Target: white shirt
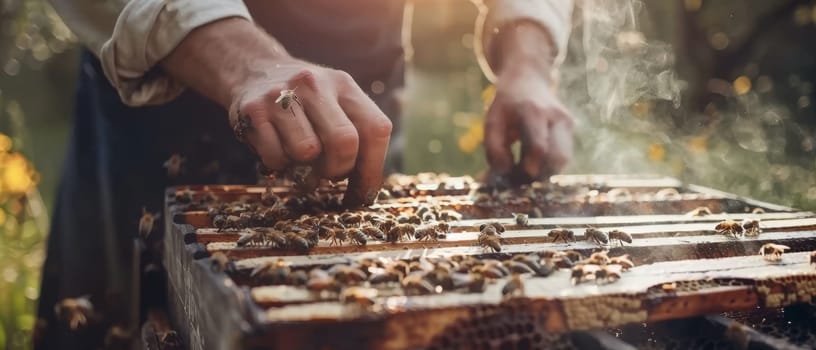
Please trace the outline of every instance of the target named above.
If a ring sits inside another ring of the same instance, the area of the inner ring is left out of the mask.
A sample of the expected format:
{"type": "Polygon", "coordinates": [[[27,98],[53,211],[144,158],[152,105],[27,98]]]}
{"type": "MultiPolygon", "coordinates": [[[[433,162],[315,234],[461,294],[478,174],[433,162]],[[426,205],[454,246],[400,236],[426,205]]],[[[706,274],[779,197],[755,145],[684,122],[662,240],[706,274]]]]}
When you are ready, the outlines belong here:
{"type": "MultiPolygon", "coordinates": [[[[166,103],[183,92],[184,86],[154,67],[165,57],[195,28],[223,18],[238,17],[252,20],[251,14],[241,0],[117,0],[108,1],[87,0],[50,0],[65,22],[75,33],[83,43],[99,57],[105,74],[126,105],[135,106],[166,103]]],[[[472,0],[480,10],[480,15],[476,22],[476,55],[485,74],[493,81],[494,75],[484,52],[489,52],[497,29],[511,22],[522,20],[538,23],[549,33],[557,51],[556,64],[560,63],[563,59],[570,30],[573,0],[472,0]]]]}

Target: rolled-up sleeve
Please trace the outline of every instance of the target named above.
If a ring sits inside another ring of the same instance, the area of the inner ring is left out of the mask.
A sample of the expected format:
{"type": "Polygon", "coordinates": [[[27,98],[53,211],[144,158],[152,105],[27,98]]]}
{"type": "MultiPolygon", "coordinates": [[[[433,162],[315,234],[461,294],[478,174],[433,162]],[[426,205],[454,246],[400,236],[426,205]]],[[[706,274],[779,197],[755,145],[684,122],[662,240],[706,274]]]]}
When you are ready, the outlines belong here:
{"type": "Polygon", "coordinates": [[[251,19],[248,9],[241,0],[145,0],[119,1],[119,6],[110,5],[104,9],[90,3],[100,3],[95,0],[51,0],[55,7],[67,24],[100,59],[105,75],[118,92],[123,102],[131,106],[138,106],[165,103],[178,96],[185,87],[155,67],[164,58],[195,28],[220,19],[235,17],[251,19]],[[114,25],[104,24],[112,17],[116,19],[114,25]]]}
{"type": "Polygon", "coordinates": [[[571,21],[574,4],[573,0],[473,0],[479,8],[480,12],[475,31],[475,47],[478,60],[485,74],[492,81],[496,80],[490,56],[494,40],[501,28],[510,23],[520,21],[529,21],[537,24],[547,31],[551,39],[555,53],[554,62],[556,66],[563,62],[571,29],[571,21]]]}

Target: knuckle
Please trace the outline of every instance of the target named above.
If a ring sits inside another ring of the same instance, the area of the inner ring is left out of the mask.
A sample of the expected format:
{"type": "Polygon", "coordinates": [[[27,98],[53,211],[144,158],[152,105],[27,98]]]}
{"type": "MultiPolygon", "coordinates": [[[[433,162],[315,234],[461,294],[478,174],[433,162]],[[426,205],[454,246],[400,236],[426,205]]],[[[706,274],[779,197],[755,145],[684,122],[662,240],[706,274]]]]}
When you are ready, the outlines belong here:
{"type": "Polygon", "coordinates": [[[314,68],[309,67],[307,68],[303,68],[290,79],[289,84],[291,86],[301,86],[301,85],[310,90],[317,91],[320,85],[319,78],[319,72],[314,68]]]}
{"type": "Polygon", "coordinates": [[[354,86],[356,87],[357,85],[354,79],[350,74],[345,71],[339,70],[334,70],[333,72],[336,77],[337,81],[341,84],[345,86],[354,86]]]}
{"type": "Polygon", "coordinates": [[[292,157],[297,160],[302,161],[310,161],[316,159],[320,155],[321,151],[321,145],[319,141],[315,138],[306,138],[295,143],[292,147],[292,157]]]}
{"type": "Polygon", "coordinates": [[[347,155],[350,154],[356,154],[359,144],[359,137],[356,129],[352,126],[348,126],[346,127],[342,127],[335,130],[330,137],[328,144],[339,154],[347,155]]]}
{"type": "Polygon", "coordinates": [[[378,138],[386,138],[390,137],[393,129],[393,124],[391,120],[384,115],[380,115],[372,121],[368,127],[368,134],[373,137],[378,138]]]}

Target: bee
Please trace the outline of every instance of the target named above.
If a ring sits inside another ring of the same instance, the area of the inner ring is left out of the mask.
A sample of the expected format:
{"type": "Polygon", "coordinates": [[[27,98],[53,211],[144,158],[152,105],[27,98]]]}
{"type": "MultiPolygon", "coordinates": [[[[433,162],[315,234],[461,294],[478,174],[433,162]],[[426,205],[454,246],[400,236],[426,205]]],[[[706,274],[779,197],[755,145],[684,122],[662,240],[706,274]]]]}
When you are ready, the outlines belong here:
{"type": "Polygon", "coordinates": [[[385,240],[385,235],[382,230],[370,224],[367,224],[361,228],[362,231],[365,235],[374,239],[381,240],[385,240]]]}
{"type": "Polygon", "coordinates": [[[260,203],[268,207],[272,207],[280,201],[280,197],[273,193],[271,187],[267,187],[265,191],[261,195],[260,203]]]}
{"type": "Polygon", "coordinates": [[[397,225],[397,223],[394,219],[390,218],[386,218],[383,222],[378,225],[379,228],[382,232],[387,234],[393,227],[397,225]]]}
{"type": "Polygon", "coordinates": [[[596,283],[612,283],[620,279],[620,273],[615,269],[610,266],[602,266],[594,271],[595,279],[596,283]]]}
{"type": "Polygon", "coordinates": [[[610,259],[607,254],[609,253],[606,251],[600,251],[598,252],[592,253],[589,258],[583,261],[588,264],[601,265],[605,265],[609,263],[610,259]]]}
{"type": "Polygon", "coordinates": [[[393,266],[389,266],[381,271],[373,274],[368,279],[370,283],[375,284],[385,283],[392,282],[399,282],[405,275],[405,270],[402,270],[398,267],[393,266]]]}
{"type": "Polygon", "coordinates": [[[750,212],[753,214],[764,214],[765,212],[765,210],[764,209],[760,207],[756,207],[750,212]]]}
{"type": "Polygon", "coordinates": [[[605,245],[609,243],[609,238],[607,234],[601,231],[596,228],[589,226],[585,231],[585,236],[587,241],[594,242],[600,245],[605,245]]]}
{"type": "Polygon", "coordinates": [[[726,235],[731,235],[735,238],[738,238],[738,236],[743,234],[744,230],[740,223],[732,220],[724,220],[715,226],[715,232],[726,235]]]}
{"type": "Polygon", "coordinates": [[[451,221],[458,221],[462,220],[463,215],[453,210],[443,210],[439,212],[439,220],[448,222],[451,221]]]}
{"type": "Polygon", "coordinates": [[[601,268],[597,265],[582,264],[573,267],[571,271],[571,283],[574,285],[580,284],[589,278],[595,278],[595,271],[601,268]]]}
{"type": "Polygon", "coordinates": [[[606,194],[608,201],[612,202],[623,201],[631,201],[633,196],[629,190],[625,188],[614,188],[610,190],[606,194]]]}
{"type": "Polygon", "coordinates": [[[490,249],[495,253],[501,252],[501,245],[500,238],[496,235],[491,235],[483,233],[478,236],[477,244],[485,249],[490,249]]]}
{"type": "Polygon", "coordinates": [[[341,228],[335,228],[330,230],[329,238],[331,241],[329,245],[331,246],[335,244],[341,245],[341,244],[347,240],[348,240],[348,233],[345,229],[341,228]]]}
{"type": "Polygon", "coordinates": [[[210,256],[211,262],[211,270],[214,272],[224,272],[231,271],[229,272],[235,271],[235,266],[234,262],[229,259],[225,253],[219,251],[214,253],[210,256]]]}
{"type": "Polygon", "coordinates": [[[167,176],[173,178],[174,178],[181,174],[183,165],[186,160],[178,153],[172,155],[163,163],[163,167],[167,169],[167,176]]]}
{"type": "Polygon", "coordinates": [[[280,231],[267,228],[261,230],[263,230],[267,245],[270,245],[276,248],[283,248],[287,247],[288,242],[286,237],[284,233],[280,231]]]}
{"type": "Polygon", "coordinates": [[[625,254],[623,255],[609,258],[608,264],[613,265],[620,265],[622,269],[622,271],[627,271],[633,267],[634,267],[634,263],[631,260],[629,254],[625,254]]]}
{"type": "Polygon", "coordinates": [[[233,131],[235,138],[241,142],[245,142],[247,134],[254,129],[249,118],[247,115],[240,114],[240,111],[233,126],[233,131]]]}
{"type": "Polygon", "coordinates": [[[513,216],[515,220],[517,226],[523,227],[528,226],[529,222],[529,215],[524,213],[512,213],[513,216]]]}
{"type": "Polygon", "coordinates": [[[663,188],[656,193],[654,197],[658,200],[676,200],[681,198],[681,195],[677,189],[673,188],[663,188]]]}
{"type": "Polygon", "coordinates": [[[481,224],[479,228],[479,230],[483,232],[487,227],[492,226],[498,234],[501,234],[505,232],[505,228],[501,223],[497,222],[493,221],[495,222],[490,222],[481,224]]]}
{"type": "Polygon", "coordinates": [[[378,290],[374,288],[362,287],[355,286],[343,289],[339,297],[340,301],[344,303],[353,303],[365,308],[369,308],[375,304],[377,295],[378,297],[378,290]]]}
{"type": "Polygon", "coordinates": [[[90,296],[77,297],[79,298],[66,298],[57,303],[54,308],[57,318],[67,322],[71,330],[75,331],[86,326],[89,320],[94,317],[94,311],[93,306],[90,300],[90,296]]]}
{"type": "Polygon", "coordinates": [[[435,287],[425,279],[425,273],[421,272],[410,274],[402,279],[401,284],[404,291],[406,295],[420,295],[431,294],[435,292],[435,287]]]}
{"type": "Polygon", "coordinates": [[[356,244],[358,245],[365,246],[367,243],[366,235],[359,229],[357,228],[350,228],[345,230],[347,231],[346,235],[351,239],[351,242],[356,244]]]}
{"type": "Polygon", "coordinates": [[[528,273],[533,274],[535,273],[537,269],[533,269],[526,263],[511,259],[512,260],[507,260],[502,263],[511,273],[520,274],[528,273]]]}
{"type": "Polygon", "coordinates": [[[584,259],[583,255],[579,252],[574,250],[563,251],[564,256],[565,256],[571,261],[574,263],[580,261],[584,259]]]}
{"type": "Polygon", "coordinates": [[[350,285],[362,283],[368,279],[368,276],[359,268],[354,266],[346,265],[336,265],[329,269],[329,273],[336,281],[345,285],[350,285]]]}
{"type": "Polygon", "coordinates": [[[142,237],[146,240],[154,229],[154,225],[155,221],[161,217],[160,213],[149,213],[144,206],[142,209],[142,215],[139,221],[139,232],[142,237]]]}
{"type": "Polygon", "coordinates": [[[623,242],[632,243],[632,237],[630,234],[620,230],[613,230],[608,233],[608,238],[611,240],[618,240],[618,241],[622,247],[623,246],[623,242]]]}
{"type": "Polygon", "coordinates": [[[744,231],[744,236],[759,236],[761,232],[760,223],[760,219],[744,219],[742,223],[742,227],[744,231]]]}
{"type": "Polygon", "coordinates": [[[559,241],[557,240],[563,240],[566,244],[569,241],[575,241],[574,234],[572,230],[561,228],[556,228],[548,232],[548,237],[553,238],[552,243],[559,241]]]}
{"type": "Polygon", "coordinates": [[[297,252],[302,253],[306,253],[312,246],[308,240],[294,232],[286,232],[285,235],[287,242],[287,246],[291,249],[295,250],[297,252]]]}
{"type": "Polygon", "coordinates": [[[437,225],[427,224],[426,225],[420,226],[415,229],[415,233],[414,235],[417,240],[431,241],[438,242],[438,234],[437,225]]]}
{"type": "Polygon", "coordinates": [[[257,278],[265,283],[276,284],[281,284],[287,281],[291,272],[291,268],[289,263],[282,259],[278,259],[277,261],[269,261],[253,269],[250,273],[250,278],[257,278]]]}
{"type": "Polygon", "coordinates": [[[537,207],[533,207],[531,216],[534,218],[543,218],[544,216],[544,215],[541,209],[537,207]]]}
{"type": "Polygon", "coordinates": [[[238,216],[234,215],[229,215],[224,218],[221,226],[218,226],[217,224],[218,232],[229,229],[235,230],[239,230],[243,227],[242,223],[242,219],[238,216]]]}
{"type": "Polygon", "coordinates": [[[816,264],[816,251],[812,251],[810,255],[809,264],[816,264]]]}
{"type": "Polygon", "coordinates": [[[767,243],[760,247],[759,253],[765,260],[770,261],[780,261],[785,250],[790,249],[788,246],[771,243],[767,243]]]}
{"type": "Polygon", "coordinates": [[[475,273],[453,273],[451,277],[452,277],[452,284],[453,289],[457,289],[464,288],[468,290],[468,292],[475,293],[479,293],[483,292],[485,288],[486,282],[485,278],[481,274],[475,273]]]}
{"type": "Polygon", "coordinates": [[[342,224],[348,227],[349,226],[357,226],[363,221],[363,217],[359,214],[355,213],[346,212],[342,214],[341,215],[339,219],[342,224]]]}
{"type": "Polygon", "coordinates": [[[298,88],[296,87],[293,89],[285,89],[281,90],[279,96],[274,103],[279,104],[285,110],[289,109],[293,116],[295,116],[292,103],[293,102],[297,103],[302,109],[302,105],[298,97],[294,91],[298,88]]]}
{"type": "Polygon", "coordinates": [[[502,298],[507,299],[517,297],[525,297],[525,289],[523,281],[520,274],[514,274],[508,282],[504,286],[502,289],[502,298]]]}
{"type": "Polygon", "coordinates": [[[395,243],[399,241],[404,237],[408,237],[409,238],[415,234],[415,229],[413,225],[407,224],[397,224],[389,230],[386,238],[388,242],[395,243]]]}
{"type": "Polygon", "coordinates": [[[451,230],[451,226],[449,223],[445,222],[440,222],[436,224],[436,228],[439,233],[439,238],[446,238],[446,234],[450,232],[451,230]]]}
{"type": "Polygon", "coordinates": [[[241,235],[236,242],[237,247],[243,247],[251,245],[254,246],[261,246],[267,244],[267,239],[265,234],[261,231],[252,231],[241,235]]]}
{"type": "Polygon", "coordinates": [[[704,216],[713,215],[712,214],[711,210],[707,207],[701,206],[703,207],[698,207],[686,213],[687,216],[696,217],[700,217],[704,216]]]}

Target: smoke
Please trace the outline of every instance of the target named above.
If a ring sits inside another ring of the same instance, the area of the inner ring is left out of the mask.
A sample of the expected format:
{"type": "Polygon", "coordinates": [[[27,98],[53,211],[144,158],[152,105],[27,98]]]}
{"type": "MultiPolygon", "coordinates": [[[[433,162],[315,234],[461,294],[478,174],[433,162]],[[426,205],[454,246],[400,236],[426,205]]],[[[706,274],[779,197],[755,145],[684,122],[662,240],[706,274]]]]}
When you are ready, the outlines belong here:
{"type": "MultiPolygon", "coordinates": [[[[727,72],[710,72],[716,76],[707,76],[703,93],[719,97],[701,111],[689,110],[683,100],[687,84],[677,74],[674,48],[669,44],[649,38],[648,19],[652,18],[640,0],[607,1],[599,0],[583,0],[575,10],[573,30],[566,61],[560,71],[560,95],[577,119],[575,158],[567,172],[594,173],[659,173],[753,197],[790,205],[816,204],[816,177],[812,160],[805,165],[789,156],[791,134],[802,139],[801,145],[792,145],[807,151],[816,147],[816,140],[811,129],[792,121],[790,109],[773,98],[773,77],[763,76],[760,66],[729,67],[727,72]],[[793,184],[809,184],[795,189],[793,184]]],[[[798,107],[810,103],[805,85],[798,107]]]]}

